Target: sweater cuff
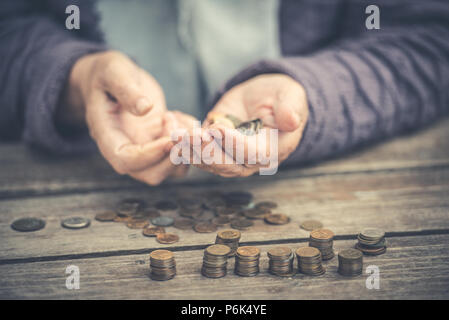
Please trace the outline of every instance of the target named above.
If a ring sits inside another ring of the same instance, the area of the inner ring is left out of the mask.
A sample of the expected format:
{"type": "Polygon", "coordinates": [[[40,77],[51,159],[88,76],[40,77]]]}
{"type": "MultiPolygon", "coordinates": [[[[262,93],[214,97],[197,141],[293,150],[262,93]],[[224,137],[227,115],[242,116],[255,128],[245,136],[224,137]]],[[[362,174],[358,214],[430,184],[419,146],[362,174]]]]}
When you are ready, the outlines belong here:
{"type": "Polygon", "coordinates": [[[70,40],[59,44],[34,56],[32,62],[35,66],[34,73],[31,77],[30,84],[25,100],[23,140],[27,143],[33,145],[43,148],[51,152],[65,154],[83,153],[95,150],[95,144],[89,136],[87,131],[73,137],[65,137],[57,130],[55,122],[55,115],[61,95],[73,65],[83,55],[106,50],[105,45],[79,40],[70,40]]]}

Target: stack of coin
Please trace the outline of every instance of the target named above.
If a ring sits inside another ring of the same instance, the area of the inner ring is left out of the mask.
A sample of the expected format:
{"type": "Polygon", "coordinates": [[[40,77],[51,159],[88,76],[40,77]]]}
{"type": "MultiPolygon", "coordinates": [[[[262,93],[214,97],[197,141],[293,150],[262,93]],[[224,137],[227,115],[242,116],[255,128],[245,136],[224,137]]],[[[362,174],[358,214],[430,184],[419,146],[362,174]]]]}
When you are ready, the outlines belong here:
{"type": "Polygon", "coordinates": [[[320,250],[322,258],[322,260],[328,260],[334,258],[333,245],[333,240],[334,234],[331,230],[325,229],[318,229],[310,232],[309,245],[310,247],[314,247],[320,250]]]}
{"type": "Polygon", "coordinates": [[[227,272],[227,263],[228,255],[231,250],[228,246],[219,244],[215,244],[208,247],[204,252],[202,271],[202,274],[207,277],[214,278],[219,278],[225,276],[227,272]]]}
{"type": "Polygon", "coordinates": [[[368,228],[363,230],[358,236],[358,242],[356,245],[356,249],[360,250],[367,255],[378,255],[382,254],[386,252],[386,248],[385,233],[381,230],[373,228],[368,228]]]}
{"type": "Polygon", "coordinates": [[[150,277],[154,280],[158,280],[162,281],[172,279],[176,274],[176,264],[173,253],[168,250],[156,250],[150,253],[150,266],[151,270],[150,277]]]}
{"type": "Polygon", "coordinates": [[[259,265],[260,251],[257,247],[249,246],[244,246],[238,248],[236,252],[235,265],[235,274],[242,276],[248,277],[257,275],[259,272],[259,265]]]}
{"type": "Polygon", "coordinates": [[[269,260],[269,273],[280,276],[293,276],[293,264],[294,256],[291,249],[287,247],[275,247],[277,248],[270,249],[267,253],[269,260]]]}
{"type": "Polygon", "coordinates": [[[325,269],[322,265],[321,251],[316,248],[312,247],[302,247],[296,250],[296,254],[298,262],[298,271],[305,274],[310,275],[317,276],[321,275],[325,273],[325,269]]]}
{"type": "Polygon", "coordinates": [[[240,231],[231,229],[220,231],[217,234],[215,243],[218,244],[223,244],[227,246],[231,249],[230,253],[228,255],[229,257],[234,256],[239,245],[239,242],[241,235],[240,231]]]}
{"type": "Polygon", "coordinates": [[[362,252],[356,249],[345,249],[338,253],[338,273],[344,276],[352,276],[361,275],[363,268],[363,256],[362,252]]]}

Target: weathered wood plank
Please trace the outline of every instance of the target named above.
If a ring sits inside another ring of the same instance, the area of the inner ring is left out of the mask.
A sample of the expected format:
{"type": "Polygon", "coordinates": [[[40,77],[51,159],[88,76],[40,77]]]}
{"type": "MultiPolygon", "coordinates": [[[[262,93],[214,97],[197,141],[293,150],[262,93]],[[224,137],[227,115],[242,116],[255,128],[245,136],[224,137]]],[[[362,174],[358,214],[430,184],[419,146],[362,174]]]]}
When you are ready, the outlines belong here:
{"type": "MultiPolygon", "coordinates": [[[[238,189],[252,190],[257,200],[276,200],[280,206],[276,211],[288,214],[293,222],[283,226],[271,226],[257,220],[255,226],[243,234],[242,241],[258,241],[305,238],[309,233],[297,227],[301,221],[312,218],[320,220],[337,234],[355,234],[365,227],[372,226],[382,228],[386,231],[408,231],[432,229],[449,229],[449,222],[447,215],[449,204],[449,168],[402,171],[329,175],[270,181],[257,178],[249,179],[238,184],[238,189]]],[[[132,230],[121,224],[92,221],[90,228],[79,230],[68,230],[60,227],[60,220],[64,217],[76,215],[93,218],[96,212],[109,208],[113,208],[115,203],[123,197],[139,197],[152,201],[162,198],[172,198],[171,194],[183,195],[211,190],[200,185],[193,185],[188,188],[170,187],[130,191],[97,192],[85,194],[30,198],[0,201],[0,260],[106,252],[121,250],[141,250],[167,246],[158,244],[155,239],[142,236],[139,230],[132,230]],[[47,222],[46,228],[35,233],[21,233],[13,231],[9,226],[14,220],[24,216],[34,216],[44,218],[47,222]]],[[[199,234],[194,232],[167,228],[180,236],[181,240],[171,247],[204,245],[214,240],[215,234],[199,234]]],[[[233,190],[229,184],[219,189],[225,191],[233,190]]]]}
{"type": "MultiPolygon", "coordinates": [[[[98,154],[90,156],[72,157],[56,157],[35,152],[22,145],[0,144],[0,199],[20,195],[32,195],[45,194],[53,192],[77,192],[85,190],[139,188],[143,185],[127,177],[117,175],[98,154]]],[[[328,173],[366,171],[418,167],[449,165],[449,120],[447,119],[434,126],[423,131],[397,138],[383,144],[359,151],[338,159],[324,162],[318,165],[279,173],[277,176],[307,175],[328,173]]],[[[226,180],[194,169],[189,176],[183,179],[168,181],[168,185],[183,183],[191,181],[203,181],[222,182],[226,180]]]]}
{"type": "MultiPolygon", "coordinates": [[[[380,290],[367,289],[365,283],[368,275],[364,274],[355,278],[344,278],[337,273],[337,257],[325,263],[327,273],[320,277],[312,277],[298,274],[290,278],[282,278],[269,275],[266,270],[268,266],[266,251],[273,246],[261,246],[261,272],[257,277],[245,278],[233,275],[233,259],[229,260],[227,277],[219,279],[208,279],[200,275],[203,251],[199,250],[175,252],[177,264],[177,276],[172,280],[163,282],[153,281],[148,277],[148,255],[135,255],[100,258],[31,263],[8,265],[0,265],[0,298],[27,299],[220,299],[404,299],[449,299],[449,235],[388,238],[389,247],[386,254],[375,257],[364,257],[364,271],[368,265],[377,265],[380,271],[380,290]],[[65,286],[66,277],[65,270],[68,265],[77,265],[80,270],[80,290],[68,290],[65,286]]],[[[337,251],[354,245],[355,240],[335,241],[334,247],[337,251]]],[[[290,244],[293,250],[305,244],[290,244]]]]}

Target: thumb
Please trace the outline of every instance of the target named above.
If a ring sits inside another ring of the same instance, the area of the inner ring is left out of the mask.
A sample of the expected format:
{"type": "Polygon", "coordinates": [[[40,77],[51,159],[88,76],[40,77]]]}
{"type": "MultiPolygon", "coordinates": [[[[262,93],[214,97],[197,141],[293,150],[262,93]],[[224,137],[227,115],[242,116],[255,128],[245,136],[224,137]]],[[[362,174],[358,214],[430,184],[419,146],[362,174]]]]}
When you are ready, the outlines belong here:
{"type": "Polygon", "coordinates": [[[279,130],[288,132],[293,131],[299,128],[301,121],[301,115],[300,110],[304,108],[304,94],[302,90],[296,86],[289,86],[277,95],[279,96],[275,101],[273,108],[276,124],[279,130]]]}

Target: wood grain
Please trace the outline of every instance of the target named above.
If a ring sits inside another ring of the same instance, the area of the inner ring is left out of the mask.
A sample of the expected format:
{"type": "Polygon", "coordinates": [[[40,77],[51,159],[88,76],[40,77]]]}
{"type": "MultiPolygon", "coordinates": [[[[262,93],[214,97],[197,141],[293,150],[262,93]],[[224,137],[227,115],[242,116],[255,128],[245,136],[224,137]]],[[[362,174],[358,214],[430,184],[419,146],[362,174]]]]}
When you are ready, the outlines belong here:
{"type": "MultiPolygon", "coordinates": [[[[374,299],[449,299],[449,235],[388,238],[389,247],[386,254],[375,257],[364,257],[364,270],[369,265],[377,265],[380,271],[380,290],[367,290],[365,283],[368,275],[364,274],[355,278],[342,277],[337,272],[337,258],[325,262],[327,273],[320,277],[312,277],[298,274],[290,278],[276,277],[267,273],[267,262],[266,251],[273,246],[261,246],[261,273],[255,277],[249,278],[240,277],[233,274],[233,259],[229,260],[227,277],[219,279],[209,279],[200,275],[203,251],[199,250],[175,252],[177,264],[177,276],[172,280],[163,282],[153,281],[148,277],[148,255],[137,255],[17,264],[0,266],[0,298],[19,299],[181,299],[374,299]],[[77,265],[80,270],[80,290],[68,290],[65,286],[66,277],[65,270],[68,265],[77,265]]],[[[353,246],[355,241],[335,241],[334,247],[336,251],[353,246]]],[[[290,244],[291,249],[295,249],[302,245],[290,244]]]]}

